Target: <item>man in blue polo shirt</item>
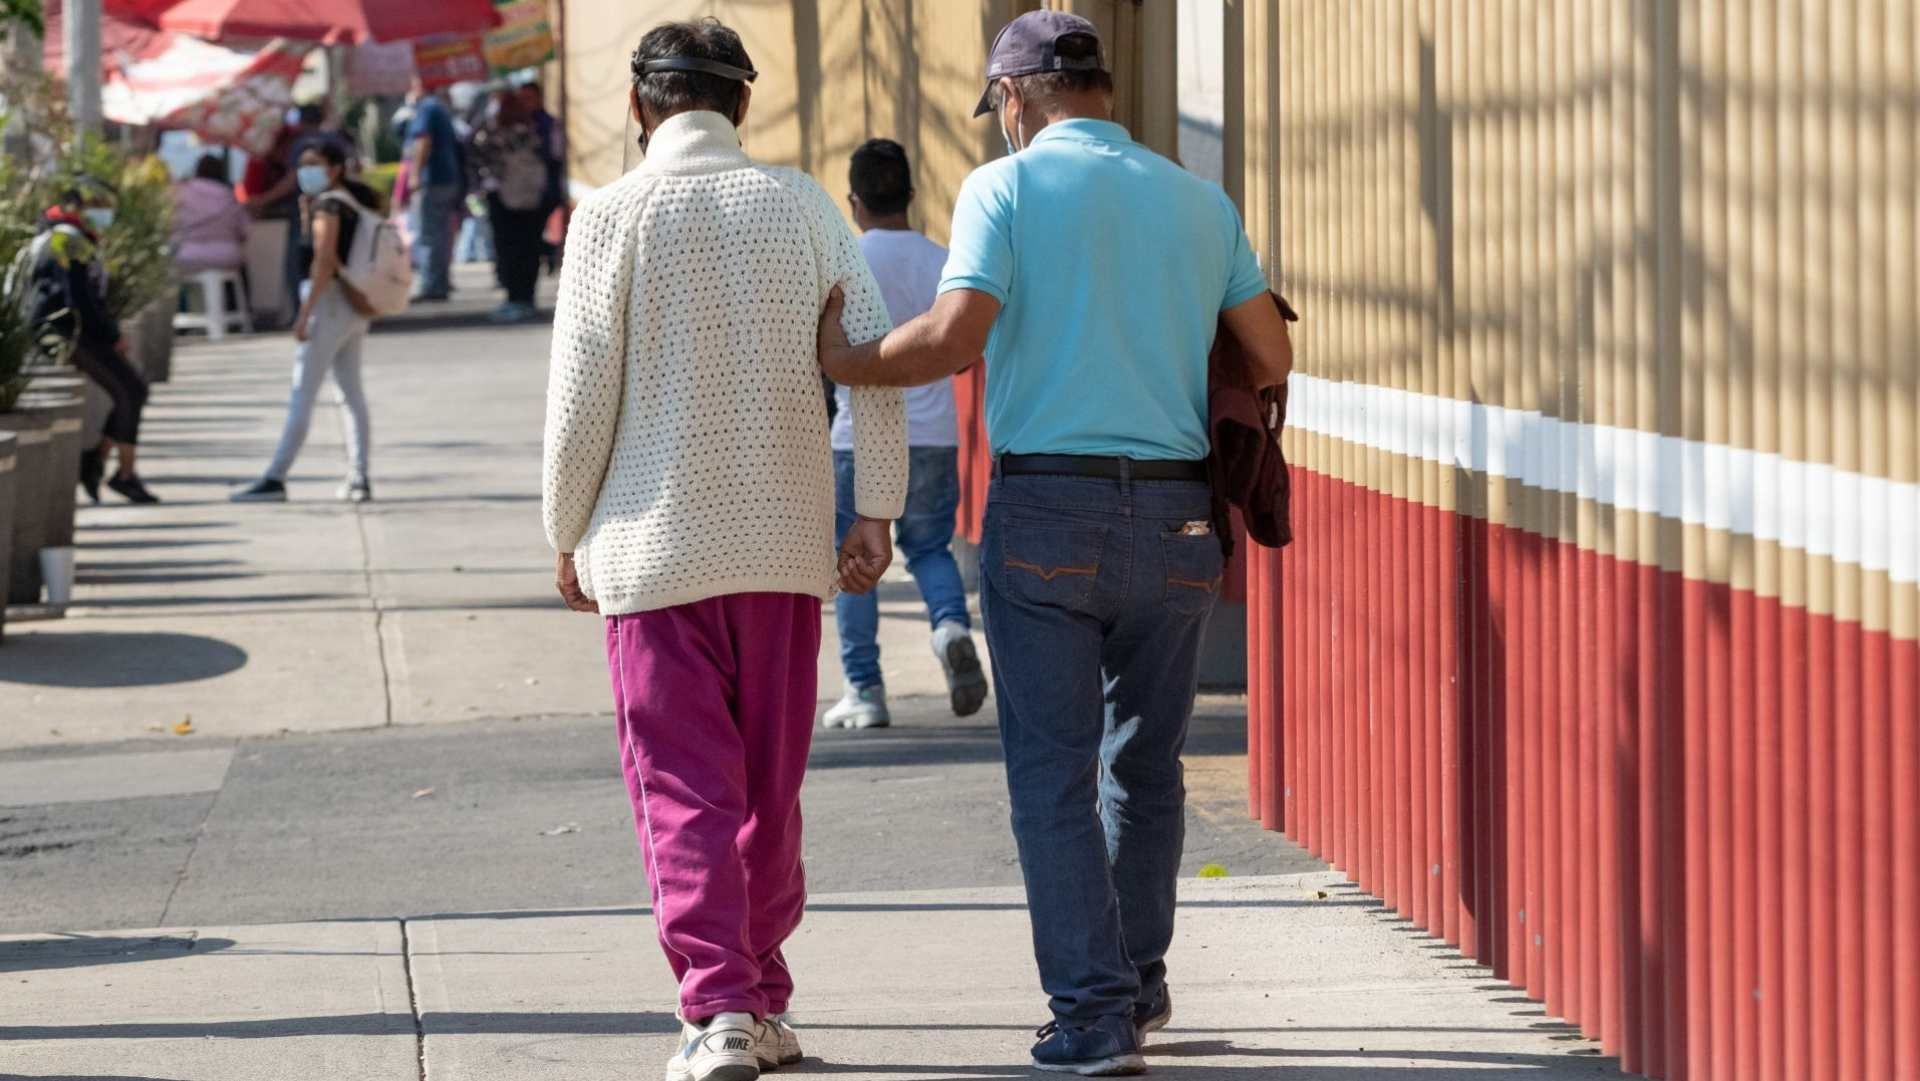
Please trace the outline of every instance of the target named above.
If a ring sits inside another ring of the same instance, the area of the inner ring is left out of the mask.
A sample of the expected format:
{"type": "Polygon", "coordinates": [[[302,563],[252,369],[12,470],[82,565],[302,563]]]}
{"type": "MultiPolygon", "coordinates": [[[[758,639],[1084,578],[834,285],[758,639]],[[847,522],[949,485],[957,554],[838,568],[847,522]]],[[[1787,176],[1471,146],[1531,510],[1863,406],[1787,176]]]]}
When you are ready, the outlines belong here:
{"type": "Polygon", "coordinates": [[[1038,967],[1055,1016],[1032,1051],[1040,1069],[1092,1075],[1142,1071],[1140,1040],[1172,1015],[1165,968],[1185,828],[1181,752],[1194,700],[1198,646],[1223,573],[1207,478],[1207,356],[1220,321],[1250,350],[1265,386],[1287,377],[1286,332],[1234,208],[1224,193],[1135,142],[1112,118],[1112,83],[1093,24],[1063,12],[1039,11],[1014,19],[994,41],[978,116],[997,112],[1009,154],[975,171],[960,191],[948,257],[934,308],[875,343],[851,348],[840,328],[837,290],[823,315],[819,347],[825,373],[844,385],[914,386],[949,376],[985,352],[989,440],[996,459],[982,551],[983,596],[1016,838],[1025,877],[1038,967]]]}
{"type": "Polygon", "coordinates": [[[454,216],[465,189],[458,133],[446,104],[416,76],[409,99],[415,110],[406,137],[414,181],[412,204],[408,209],[415,238],[415,265],[420,275],[413,300],[442,301],[450,296],[454,216]]]}

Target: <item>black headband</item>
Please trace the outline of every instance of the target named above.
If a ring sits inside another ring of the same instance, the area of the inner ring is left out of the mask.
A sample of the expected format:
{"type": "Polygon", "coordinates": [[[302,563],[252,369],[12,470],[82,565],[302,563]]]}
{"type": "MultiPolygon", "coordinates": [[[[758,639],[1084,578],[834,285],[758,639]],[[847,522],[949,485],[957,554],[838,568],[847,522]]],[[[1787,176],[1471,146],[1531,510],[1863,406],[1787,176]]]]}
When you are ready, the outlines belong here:
{"type": "Polygon", "coordinates": [[[669,57],[642,61],[639,67],[639,74],[643,76],[663,72],[682,72],[708,74],[743,82],[752,83],[757,77],[758,72],[717,61],[691,57],[669,57]]]}

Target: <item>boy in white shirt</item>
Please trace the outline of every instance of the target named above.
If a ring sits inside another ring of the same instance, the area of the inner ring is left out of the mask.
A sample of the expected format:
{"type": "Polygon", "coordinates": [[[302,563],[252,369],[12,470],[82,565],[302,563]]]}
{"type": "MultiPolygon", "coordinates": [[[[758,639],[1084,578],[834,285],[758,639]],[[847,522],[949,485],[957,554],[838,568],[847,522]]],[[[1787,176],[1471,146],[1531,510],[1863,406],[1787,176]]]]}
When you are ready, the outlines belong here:
{"type": "MultiPolygon", "coordinates": [[[[932,648],[945,669],[953,712],[963,717],[978,712],[988,695],[988,683],[973,643],[965,589],[951,549],[959,498],[956,411],[950,379],[905,391],[910,459],[909,490],[904,516],[898,520],[896,542],[920,590],[932,628],[932,648]]],[[[858,241],[896,326],[928,310],[934,300],[948,252],[909,225],[908,210],[914,195],[909,161],[903,146],[889,139],[870,139],[851,158],[849,204],[861,235],[858,241]]],[[[890,723],[877,639],[879,612],[875,594],[842,594],[836,598],[836,614],[846,689],[844,697],[824,715],[824,726],[858,729],[884,727],[890,723]]],[[[842,537],[855,521],[855,446],[848,388],[841,387],[831,438],[836,467],[837,527],[842,537]]]]}

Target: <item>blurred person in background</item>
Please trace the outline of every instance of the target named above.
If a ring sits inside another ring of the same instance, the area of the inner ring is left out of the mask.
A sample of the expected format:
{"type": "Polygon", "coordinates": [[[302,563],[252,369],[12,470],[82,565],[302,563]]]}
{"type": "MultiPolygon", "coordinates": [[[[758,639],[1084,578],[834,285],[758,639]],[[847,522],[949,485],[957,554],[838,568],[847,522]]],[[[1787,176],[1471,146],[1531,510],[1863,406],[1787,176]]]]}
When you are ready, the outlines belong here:
{"type": "Polygon", "coordinates": [[[320,144],[335,148],[351,165],[358,163],[355,144],[344,134],[326,129],[326,111],[320,104],[308,103],[294,109],[269,153],[251,158],[242,185],[249,210],[257,217],[286,221],[289,235],[283,263],[289,303],[287,311],[298,311],[299,302],[298,286],[307,265],[301,250],[301,194],[296,180],[299,160],[309,146],[320,144]]]}
{"type": "Polygon", "coordinates": [[[548,212],[552,169],[523,94],[503,90],[490,102],[488,114],[473,140],[473,159],[486,199],[488,216],[496,254],[496,273],[506,294],[505,302],[491,314],[494,322],[522,323],[536,316],[534,301],[541,263],[541,237],[548,212]]]}
{"type": "Polygon", "coordinates": [[[108,453],[117,452],[117,470],[104,483],[132,504],[158,503],[137,474],[137,444],[149,387],[141,373],[126,359],[123,334],[108,305],[108,276],[100,256],[102,240],[114,222],[116,191],[103,181],[82,176],[44,214],[38,233],[20,257],[29,273],[28,319],[43,352],[68,355],[70,362],[108,395],[112,404],[99,445],[82,453],[81,481],[90,499],[97,503],[108,453]]]}
{"type": "Polygon", "coordinates": [[[416,76],[408,99],[413,111],[406,135],[406,157],[411,164],[412,185],[408,210],[418,276],[414,301],[447,301],[452,291],[450,271],[456,222],[465,188],[460,139],[449,107],[416,76]]]}
{"type": "Polygon", "coordinates": [[[245,250],[249,218],[244,207],[238,200],[228,179],[228,165],[220,155],[208,154],[199,158],[193,175],[174,186],[174,215],[171,237],[176,271],[183,276],[212,270],[238,271],[245,266],[245,250]]]}
{"type": "Polygon", "coordinates": [[[370,321],[361,302],[339,273],[348,261],[357,232],[382,211],[379,194],[348,175],[349,158],[338,144],[321,141],[309,145],[298,162],[297,178],[309,222],[310,275],[302,290],[303,301],[293,327],[297,346],[288,412],[275,454],[261,479],[231,494],[232,502],[284,502],[287,497],[286,480],[307,436],[322,387],[330,375],[346,408],[349,472],[338,494],[342,500],[361,504],[372,499],[369,477],[370,413],[362,376],[362,345],[370,321]]]}
{"type": "MultiPolygon", "coordinates": [[[[982,707],[989,689],[972,636],[966,591],[951,546],[959,504],[958,427],[951,380],[943,379],[905,391],[910,461],[907,507],[896,527],[896,543],[921,593],[932,631],[931,647],[945,670],[952,712],[967,717],[982,707]]],[[[854,151],[849,168],[849,201],[863,255],[873,272],[895,326],[903,324],[932,307],[948,252],[911,226],[907,213],[914,197],[911,167],[904,147],[890,139],[871,139],[854,151]]],[[[841,594],[834,599],[846,693],[822,718],[827,728],[873,729],[891,724],[878,646],[879,604],[874,594],[841,594]]],[[[836,473],[837,527],[842,538],[855,521],[855,447],[848,388],[838,387],[831,431],[836,473]]]]}
{"type": "Polygon", "coordinates": [[[547,226],[553,221],[555,213],[567,204],[564,188],[566,143],[564,131],[556,118],[547,110],[543,85],[536,80],[521,86],[518,91],[525,103],[549,170],[548,190],[543,208],[543,228],[540,245],[541,253],[550,273],[558,273],[560,245],[549,240],[547,226]]]}

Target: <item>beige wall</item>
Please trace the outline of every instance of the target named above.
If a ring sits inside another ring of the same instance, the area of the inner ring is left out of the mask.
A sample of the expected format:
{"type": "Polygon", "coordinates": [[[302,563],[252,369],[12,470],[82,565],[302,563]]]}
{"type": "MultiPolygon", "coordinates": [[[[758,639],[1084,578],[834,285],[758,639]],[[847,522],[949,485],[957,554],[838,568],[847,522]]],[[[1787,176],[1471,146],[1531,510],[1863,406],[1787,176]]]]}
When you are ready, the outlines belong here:
{"type": "MultiPolygon", "coordinates": [[[[892,137],[907,147],[915,166],[922,228],[943,242],[957,189],[971,169],[1001,153],[1001,140],[990,120],[970,117],[982,88],[985,54],[994,34],[1013,14],[1044,5],[1026,0],[800,0],[779,4],[741,0],[669,0],[641,5],[627,0],[557,0],[565,7],[568,113],[574,179],[597,187],[619,176],[624,158],[637,163],[625,120],[630,54],[647,29],[664,21],[713,15],[738,30],[760,73],[743,139],[755,158],[807,168],[834,196],[844,196],[846,158],[866,137],[892,137]]],[[[1046,5],[1080,11],[1100,25],[1119,70],[1118,110],[1144,141],[1170,153],[1176,137],[1172,0],[1142,8],[1131,0],[1080,0],[1046,5]]]]}

